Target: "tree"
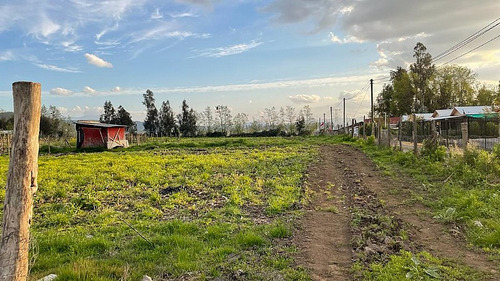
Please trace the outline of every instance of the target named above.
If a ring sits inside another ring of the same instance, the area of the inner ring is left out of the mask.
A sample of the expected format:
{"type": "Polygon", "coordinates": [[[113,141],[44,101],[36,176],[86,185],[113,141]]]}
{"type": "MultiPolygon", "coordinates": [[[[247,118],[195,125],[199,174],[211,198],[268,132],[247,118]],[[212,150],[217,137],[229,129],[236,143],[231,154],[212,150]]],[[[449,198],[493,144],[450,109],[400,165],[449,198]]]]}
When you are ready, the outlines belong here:
{"type": "Polygon", "coordinates": [[[429,81],[433,74],[435,70],[435,66],[432,62],[432,57],[427,51],[426,46],[419,41],[414,48],[414,54],[413,56],[416,60],[416,62],[410,65],[411,76],[416,90],[415,109],[416,112],[425,112],[430,110],[434,110],[433,102],[432,93],[429,88],[429,81]]]}
{"type": "Polygon", "coordinates": [[[489,89],[485,86],[487,85],[482,85],[482,87],[478,90],[477,97],[477,105],[491,105],[498,101],[498,94],[495,90],[489,89]]]}
{"type": "Polygon", "coordinates": [[[271,107],[273,108],[265,108],[264,110],[264,114],[263,116],[265,124],[267,130],[271,130],[276,129],[277,126],[279,121],[279,117],[275,107],[271,107]]]}
{"type": "Polygon", "coordinates": [[[477,83],[477,75],[470,69],[466,67],[454,65],[446,65],[436,69],[436,71],[432,81],[432,89],[436,94],[434,98],[436,103],[434,109],[445,108],[450,108],[456,106],[475,105],[475,92],[474,87],[477,83]]]}
{"type": "Polygon", "coordinates": [[[305,131],[301,133],[303,134],[306,132],[312,132],[314,128],[315,124],[315,120],[313,117],[312,111],[309,105],[305,105],[301,111],[301,115],[303,116],[305,123],[305,131]]]}
{"type": "Polygon", "coordinates": [[[115,124],[123,125],[127,126],[127,131],[131,132],[132,133],[136,133],[137,130],[135,122],[133,121],[129,112],[124,108],[120,105],[117,110],[117,112],[114,119],[112,123],[115,124]]]}
{"type": "Polygon", "coordinates": [[[227,106],[219,105],[217,106],[216,107],[216,114],[218,119],[218,123],[217,125],[219,132],[228,133],[232,124],[232,118],[231,111],[227,106]]]}
{"type": "Polygon", "coordinates": [[[144,127],[148,135],[153,136],[158,136],[159,126],[158,111],[155,105],[155,101],[153,92],[148,89],[145,94],[142,95],[144,99],[143,103],[146,107],[147,111],[146,118],[144,121],[144,127]]]}
{"type": "Polygon", "coordinates": [[[187,104],[186,100],[183,100],[182,107],[182,111],[178,116],[179,129],[182,136],[195,136],[196,134],[196,115],[193,109],[189,110],[189,106],[187,104]]]}
{"type": "Polygon", "coordinates": [[[287,106],[285,110],[285,113],[288,125],[288,129],[290,133],[293,133],[295,129],[295,123],[294,123],[296,119],[295,108],[291,106],[287,106]]]}
{"type": "Polygon", "coordinates": [[[239,113],[234,117],[233,122],[234,126],[234,130],[236,134],[240,134],[244,133],[245,129],[245,126],[248,121],[248,115],[244,113],[239,113]]]}
{"type": "Polygon", "coordinates": [[[386,113],[390,115],[392,115],[392,107],[394,95],[394,90],[392,85],[390,84],[385,84],[383,87],[382,92],[377,96],[376,100],[376,104],[374,108],[375,112],[382,115],[382,114],[386,113]]]}
{"type": "Polygon", "coordinates": [[[212,110],[210,106],[208,106],[198,115],[198,119],[202,125],[198,129],[198,130],[202,129],[205,134],[211,133],[213,132],[214,122],[212,110]]]}
{"type": "Polygon", "coordinates": [[[62,124],[63,120],[62,116],[60,112],[56,107],[51,105],[48,109],[44,104],[41,109],[40,128],[40,136],[63,136],[62,124]]]}
{"type": "Polygon", "coordinates": [[[105,101],[104,106],[104,112],[100,117],[99,121],[102,123],[105,123],[112,124],[110,123],[117,124],[113,121],[116,121],[116,116],[115,109],[112,104],[111,101],[105,101]]]}
{"type": "Polygon", "coordinates": [[[171,108],[170,105],[169,101],[167,99],[166,103],[164,100],[160,109],[159,118],[159,129],[160,135],[169,137],[174,135],[174,133],[176,126],[175,122],[174,113],[171,108]]]}
{"type": "Polygon", "coordinates": [[[303,135],[307,134],[306,125],[306,121],[304,116],[301,111],[301,113],[299,115],[298,119],[296,120],[295,125],[298,135],[303,135]]]}

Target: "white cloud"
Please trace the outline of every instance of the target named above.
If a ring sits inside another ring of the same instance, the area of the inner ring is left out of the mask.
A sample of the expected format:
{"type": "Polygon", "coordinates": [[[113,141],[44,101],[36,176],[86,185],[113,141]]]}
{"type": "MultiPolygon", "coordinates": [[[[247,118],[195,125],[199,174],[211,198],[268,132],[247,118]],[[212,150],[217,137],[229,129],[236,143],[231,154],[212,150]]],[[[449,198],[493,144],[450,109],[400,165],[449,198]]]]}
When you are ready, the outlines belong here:
{"type": "Polygon", "coordinates": [[[152,13],[151,18],[151,19],[156,20],[161,19],[163,18],[163,14],[161,14],[159,8],[158,8],[152,13]]]}
{"type": "Polygon", "coordinates": [[[92,94],[96,93],[96,90],[88,86],[86,86],[83,88],[83,92],[88,94],[92,94]]]}
{"type": "Polygon", "coordinates": [[[339,96],[338,98],[339,100],[343,100],[344,97],[347,100],[357,100],[363,96],[361,94],[362,92],[358,90],[355,91],[342,91],[339,96]]]}
{"type": "MultiPolygon", "coordinates": [[[[281,0],[274,0],[263,10],[274,15],[273,22],[281,24],[295,24],[308,27],[313,32],[335,28],[340,30],[343,37],[330,33],[330,41],[337,44],[342,44],[356,42],[369,42],[378,44],[377,50],[381,56],[372,63],[373,67],[393,69],[398,66],[407,67],[409,63],[413,61],[413,48],[418,41],[425,44],[431,54],[435,56],[482,28],[494,19],[498,18],[497,12],[500,8],[500,2],[496,0],[483,0],[480,5],[473,1],[462,1],[448,0],[436,1],[426,0],[420,1],[402,0],[398,1],[390,0],[378,0],[376,5],[369,1],[354,1],[340,0],[336,1],[314,0],[299,0],[295,1],[281,0]]],[[[495,65],[495,61],[488,61],[480,54],[498,49],[492,43],[474,52],[478,54],[474,62],[472,57],[460,59],[459,63],[469,66],[471,62],[495,65]]],[[[449,57],[451,59],[491,38],[484,35],[480,40],[449,57]]]]}
{"type": "Polygon", "coordinates": [[[255,41],[251,41],[250,43],[246,44],[239,44],[231,46],[215,48],[207,49],[199,51],[195,51],[199,53],[198,57],[215,57],[217,58],[232,55],[240,54],[250,50],[259,46],[264,43],[255,41]]]}
{"type": "Polygon", "coordinates": [[[51,35],[57,32],[62,28],[59,24],[55,23],[47,16],[42,12],[38,20],[38,23],[36,24],[31,25],[31,29],[30,29],[29,33],[34,35],[35,37],[39,38],[43,37],[46,38],[51,35]]]}
{"type": "Polygon", "coordinates": [[[161,40],[167,38],[183,39],[191,37],[192,38],[209,38],[210,34],[206,33],[202,34],[194,33],[186,31],[173,30],[173,25],[169,23],[163,23],[160,25],[146,30],[142,30],[132,35],[131,43],[135,43],[148,40],[148,41],[153,40],[161,40]]]}
{"type": "Polygon", "coordinates": [[[61,88],[57,87],[59,88],[54,88],[50,90],[50,93],[53,95],[64,96],[68,96],[73,95],[73,92],[70,90],[63,88],[61,88]]]}
{"type": "Polygon", "coordinates": [[[317,103],[321,101],[321,97],[317,95],[312,95],[298,94],[300,95],[291,96],[287,97],[293,102],[298,103],[308,104],[313,103],[317,103]]]}
{"type": "Polygon", "coordinates": [[[363,41],[359,39],[354,36],[350,36],[342,39],[337,36],[332,32],[329,33],[329,38],[332,43],[342,44],[355,43],[363,43],[363,41]]]}
{"type": "Polygon", "coordinates": [[[73,118],[81,118],[93,120],[94,119],[98,119],[99,117],[103,112],[103,108],[98,106],[97,107],[83,106],[77,106],[72,108],[62,107],[58,107],[58,108],[62,115],[66,116],[68,115],[73,118]]]}
{"type": "Polygon", "coordinates": [[[86,58],[88,63],[94,65],[98,67],[111,68],[114,66],[111,63],[104,60],[95,55],[87,53],[85,55],[85,59],[86,58]]]}
{"type": "Polygon", "coordinates": [[[63,72],[72,73],[80,73],[81,71],[74,69],[68,68],[64,68],[52,65],[39,63],[35,63],[35,65],[41,68],[53,71],[63,72]]]}
{"type": "Polygon", "coordinates": [[[184,12],[182,13],[171,13],[168,15],[172,18],[176,18],[193,17],[198,17],[198,15],[191,12],[184,12]]]}
{"type": "Polygon", "coordinates": [[[110,91],[115,92],[120,92],[121,90],[122,89],[118,86],[115,87],[111,89],[113,90],[110,91]]]}
{"type": "Polygon", "coordinates": [[[0,61],[10,61],[15,60],[16,57],[15,56],[13,52],[9,50],[8,51],[0,52],[0,61]]]}

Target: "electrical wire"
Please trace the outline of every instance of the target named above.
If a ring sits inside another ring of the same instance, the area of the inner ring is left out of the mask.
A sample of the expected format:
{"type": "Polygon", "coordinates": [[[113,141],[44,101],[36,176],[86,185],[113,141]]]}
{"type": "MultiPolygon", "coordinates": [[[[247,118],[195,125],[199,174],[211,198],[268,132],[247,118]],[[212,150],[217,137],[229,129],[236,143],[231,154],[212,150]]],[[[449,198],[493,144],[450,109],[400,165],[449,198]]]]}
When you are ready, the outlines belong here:
{"type": "Polygon", "coordinates": [[[475,48],[471,49],[471,50],[460,55],[444,63],[445,64],[447,64],[456,60],[463,57],[464,56],[482,47],[499,38],[500,38],[500,34],[495,37],[480,45],[475,48]]]}
{"type": "Polygon", "coordinates": [[[459,50],[491,30],[500,25],[500,18],[498,18],[493,21],[481,29],[460,42],[433,58],[434,62],[435,62],[444,58],[459,50]]]}

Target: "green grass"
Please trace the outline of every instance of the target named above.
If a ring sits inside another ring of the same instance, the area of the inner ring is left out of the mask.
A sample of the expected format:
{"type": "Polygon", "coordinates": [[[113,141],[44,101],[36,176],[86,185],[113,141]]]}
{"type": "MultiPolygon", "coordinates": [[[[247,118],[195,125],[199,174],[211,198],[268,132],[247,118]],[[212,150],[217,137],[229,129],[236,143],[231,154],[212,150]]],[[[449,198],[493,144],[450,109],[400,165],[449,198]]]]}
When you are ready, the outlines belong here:
{"type": "Polygon", "coordinates": [[[415,255],[407,251],[402,251],[397,255],[392,255],[386,264],[375,263],[371,265],[370,271],[365,271],[362,279],[369,281],[389,281],[412,280],[426,280],[430,281],[435,280],[483,280],[484,276],[472,270],[465,266],[461,267],[447,261],[437,258],[426,252],[420,252],[415,255]]]}
{"type": "Polygon", "coordinates": [[[429,206],[434,210],[434,217],[444,223],[452,223],[462,225],[465,229],[467,238],[469,242],[492,253],[500,254],[500,202],[500,145],[492,152],[475,149],[469,149],[462,154],[452,154],[439,161],[429,157],[416,156],[411,152],[401,152],[388,149],[380,149],[374,146],[361,146],[364,151],[374,160],[381,169],[407,174],[416,179],[417,184],[413,194],[413,199],[429,206]]]}
{"type": "MultiPolygon", "coordinates": [[[[51,273],[57,274],[61,280],[138,280],[145,274],[157,279],[164,279],[194,276],[203,280],[221,276],[232,278],[241,273],[244,279],[266,280],[280,278],[291,280],[309,280],[306,271],[294,265],[289,242],[278,242],[291,236],[291,226],[283,222],[296,220],[301,202],[305,200],[303,185],[305,170],[315,154],[314,146],[298,138],[221,139],[164,139],[156,143],[110,151],[88,153],[80,151],[61,155],[42,155],[39,159],[39,186],[34,205],[31,254],[31,279],[35,280],[51,273]],[[135,230],[147,239],[141,238],[135,230]]],[[[4,200],[8,157],[3,155],[0,159],[0,203],[4,200]]]]}

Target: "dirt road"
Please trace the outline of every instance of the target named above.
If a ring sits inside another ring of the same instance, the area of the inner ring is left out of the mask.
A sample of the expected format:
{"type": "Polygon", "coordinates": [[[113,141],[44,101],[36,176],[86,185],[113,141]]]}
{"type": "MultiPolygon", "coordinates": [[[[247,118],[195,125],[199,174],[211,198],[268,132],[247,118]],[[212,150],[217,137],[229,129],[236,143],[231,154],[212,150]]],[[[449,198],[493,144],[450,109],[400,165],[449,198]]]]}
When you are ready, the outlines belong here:
{"type": "Polygon", "coordinates": [[[403,177],[396,179],[382,175],[375,165],[362,151],[346,145],[321,146],[319,160],[309,168],[307,184],[313,195],[312,203],[307,211],[295,236],[294,242],[299,248],[297,263],[310,270],[313,280],[355,280],[361,278],[351,271],[352,263],[367,264],[376,261],[387,261],[389,256],[403,250],[417,252],[425,250],[438,257],[454,260],[460,264],[466,265],[490,275],[492,280],[500,280],[498,264],[489,260],[485,254],[468,249],[460,229],[453,229],[433,219],[431,210],[411,199],[411,191],[416,184],[411,179],[403,177]]]}

